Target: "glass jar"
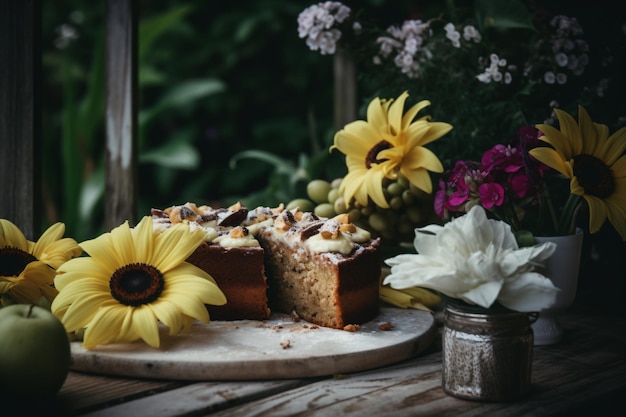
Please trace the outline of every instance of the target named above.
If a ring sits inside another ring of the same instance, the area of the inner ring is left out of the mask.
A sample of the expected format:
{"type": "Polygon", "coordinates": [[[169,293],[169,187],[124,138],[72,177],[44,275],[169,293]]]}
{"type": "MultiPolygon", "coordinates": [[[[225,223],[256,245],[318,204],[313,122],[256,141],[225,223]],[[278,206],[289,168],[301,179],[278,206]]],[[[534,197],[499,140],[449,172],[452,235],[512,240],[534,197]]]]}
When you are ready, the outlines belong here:
{"type": "Polygon", "coordinates": [[[467,309],[449,305],[444,308],[444,322],[442,342],[443,365],[442,382],[444,391],[453,396],[466,399],[484,401],[508,401],[520,398],[529,393],[531,376],[533,343],[533,332],[531,328],[532,314],[506,310],[492,311],[478,308],[467,309]]]}

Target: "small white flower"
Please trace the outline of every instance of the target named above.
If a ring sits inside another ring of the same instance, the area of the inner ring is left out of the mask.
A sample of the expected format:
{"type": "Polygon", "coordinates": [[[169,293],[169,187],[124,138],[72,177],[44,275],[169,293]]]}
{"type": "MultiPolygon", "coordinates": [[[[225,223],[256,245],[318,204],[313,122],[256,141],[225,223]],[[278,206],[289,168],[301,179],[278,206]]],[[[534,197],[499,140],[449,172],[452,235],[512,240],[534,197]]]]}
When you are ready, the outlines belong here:
{"type": "Polygon", "coordinates": [[[559,290],[548,278],[534,271],[535,267],[543,264],[554,252],[556,244],[548,242],[530,247],[519,248],[508,223],[487,218],[484,208],[477,204],[466,215],[456,218],[442,226],[434,224],[417,229],[414,243],[417,254],[402,254],[384,261],[391,267],[391,274],[384,279],[383,284],[399,289],[417,286],[438,291],[450,297],[486,308],[491,307],[496,301],[509,309],[522,312],[539,311],[552,305],[559,290]]]}
{"type": "Polygon", "coordinates": [[[567,56],[565,53],[561,52],[559,53],[557,53],[554,58],[558,66],[563,67],[567,66],[569,61],[567,56]]]}
{"type": "Polygon", "coordinates": [[[489,74],[485,73],[482,73],[476,76],[476,78],[481,82],[487,84],[491,82],[491,78],[489,74]]]}
{"type": "Polygon", "coordinates": [[[463,38],[468,41],[472,40],[476,43],[480,43],[482,39],[480,34],[476,28],[472,25],[468,25],[464,27],[463,36],[463,38]]]}
{"type": "Polygon", "coordinates": [[[556,83],[560,85],[566,84],[567,82],[567,75],[564,73],[557,73],[556,76],[556,83]]]}
{"type": "Polygon", "coordinates": [[[544,75],[544,81],[548,84],[554,84],[555,82],[555,77],[556,79],[554,72],[550,71],[546,71],[544,75]]]}

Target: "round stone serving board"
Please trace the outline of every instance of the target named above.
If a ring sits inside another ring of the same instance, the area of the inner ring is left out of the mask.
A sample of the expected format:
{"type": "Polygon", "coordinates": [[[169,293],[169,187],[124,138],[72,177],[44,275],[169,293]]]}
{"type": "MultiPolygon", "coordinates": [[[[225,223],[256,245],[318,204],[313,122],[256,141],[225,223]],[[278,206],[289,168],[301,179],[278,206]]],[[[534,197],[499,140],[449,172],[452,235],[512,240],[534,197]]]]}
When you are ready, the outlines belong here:
{"type": "Polygon", "coordinates": [[[430,345],[436,333],[435,319],[431,313],[419,310],[382,307],[377,318],[360,326],[356,332],[326,328],[313,325],[305,321],[294,322],[289,315],[273,313],[268,321],[212,321],[208,324],[196,322],[186,335],[169,336],[165,327],[161,328],[161,348],[155,349],[141,341],[131,343],[106,345],[88,351],[78,342],[71,342],[72,358],[72,370],[99,374],[160,379],[187,380],[244,380],[300,378],[361,371],[395,363],[418,354],[430,345]],[[380,324],[391,323],[391,329],[383,330],[380,324]]]}

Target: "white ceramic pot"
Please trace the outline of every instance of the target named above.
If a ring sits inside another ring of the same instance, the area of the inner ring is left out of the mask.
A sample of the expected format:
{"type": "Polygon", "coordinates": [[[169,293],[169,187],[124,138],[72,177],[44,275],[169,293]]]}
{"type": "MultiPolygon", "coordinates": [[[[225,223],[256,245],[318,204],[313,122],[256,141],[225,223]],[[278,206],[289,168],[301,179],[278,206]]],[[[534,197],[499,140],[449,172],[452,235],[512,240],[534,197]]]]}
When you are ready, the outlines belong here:
{"type": "Polygon", "coordinates": [[[561,342],[563,335],[563,330],[557,316],[571,306],[575,298],[577,289],[580,266],[581,253],[584,235],[582,229],[578,229],[575,235],[545,237],[535,237],[536,243],[553,242],[557,244],[555,252],[548,260],[544,268],[540,268],[536,270],[551,279],[555,286],[561,290],[558,294],[554,305],[540,312],[538,320],[532,324],[535,345],[547,345],[561,342]]]}

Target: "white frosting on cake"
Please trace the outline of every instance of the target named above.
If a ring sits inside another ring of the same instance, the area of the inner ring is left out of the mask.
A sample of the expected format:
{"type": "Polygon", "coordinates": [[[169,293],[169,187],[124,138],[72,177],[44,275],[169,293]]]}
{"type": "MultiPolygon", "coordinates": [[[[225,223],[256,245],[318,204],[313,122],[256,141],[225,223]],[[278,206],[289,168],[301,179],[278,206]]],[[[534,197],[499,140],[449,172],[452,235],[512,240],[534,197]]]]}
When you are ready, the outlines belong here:
{"type": "Polygon", "coordinates": [[[213,239],[213,242],[223,247],[256,247],[260,246],[259,242],[250,234],[242,237],[233,237],[229,234],[226,234],[213,239]]]}
{"type": "Polygon", "coordinates": [[[314,253],[333,253],[347,256],[359,246],[371,240],[370,232],[348,222],[348,218],[339,216],[332,219],[320,218],[311,212],[304,212],[297,210],[285,210],[282,206],[278,208],[260,207],[250,211],[238,204],[226,209],[215,209],[205,205],[198,207],[191,202],[181,206],[174,206],[162,211],[153,209],[153,223],[155,232],[161,232],[175,222],[188,223],[192,229],[201,228],[205,233],[205,242],[225,247],[260,247],[259,242],[256,237],[261,231],[265,230],[290,247],[300,251],[304,257],[307,251],[314,253]]]}
{"type": "Polygon", "coordinates": [[[333,239],[327,239],[318,233],[305,241],[306,246],[314,253],[333,252],[337,252],[346,255],[350,254],[354,247],[353,243],[344,233],[340,233],[338,237],[333,239]]]}

